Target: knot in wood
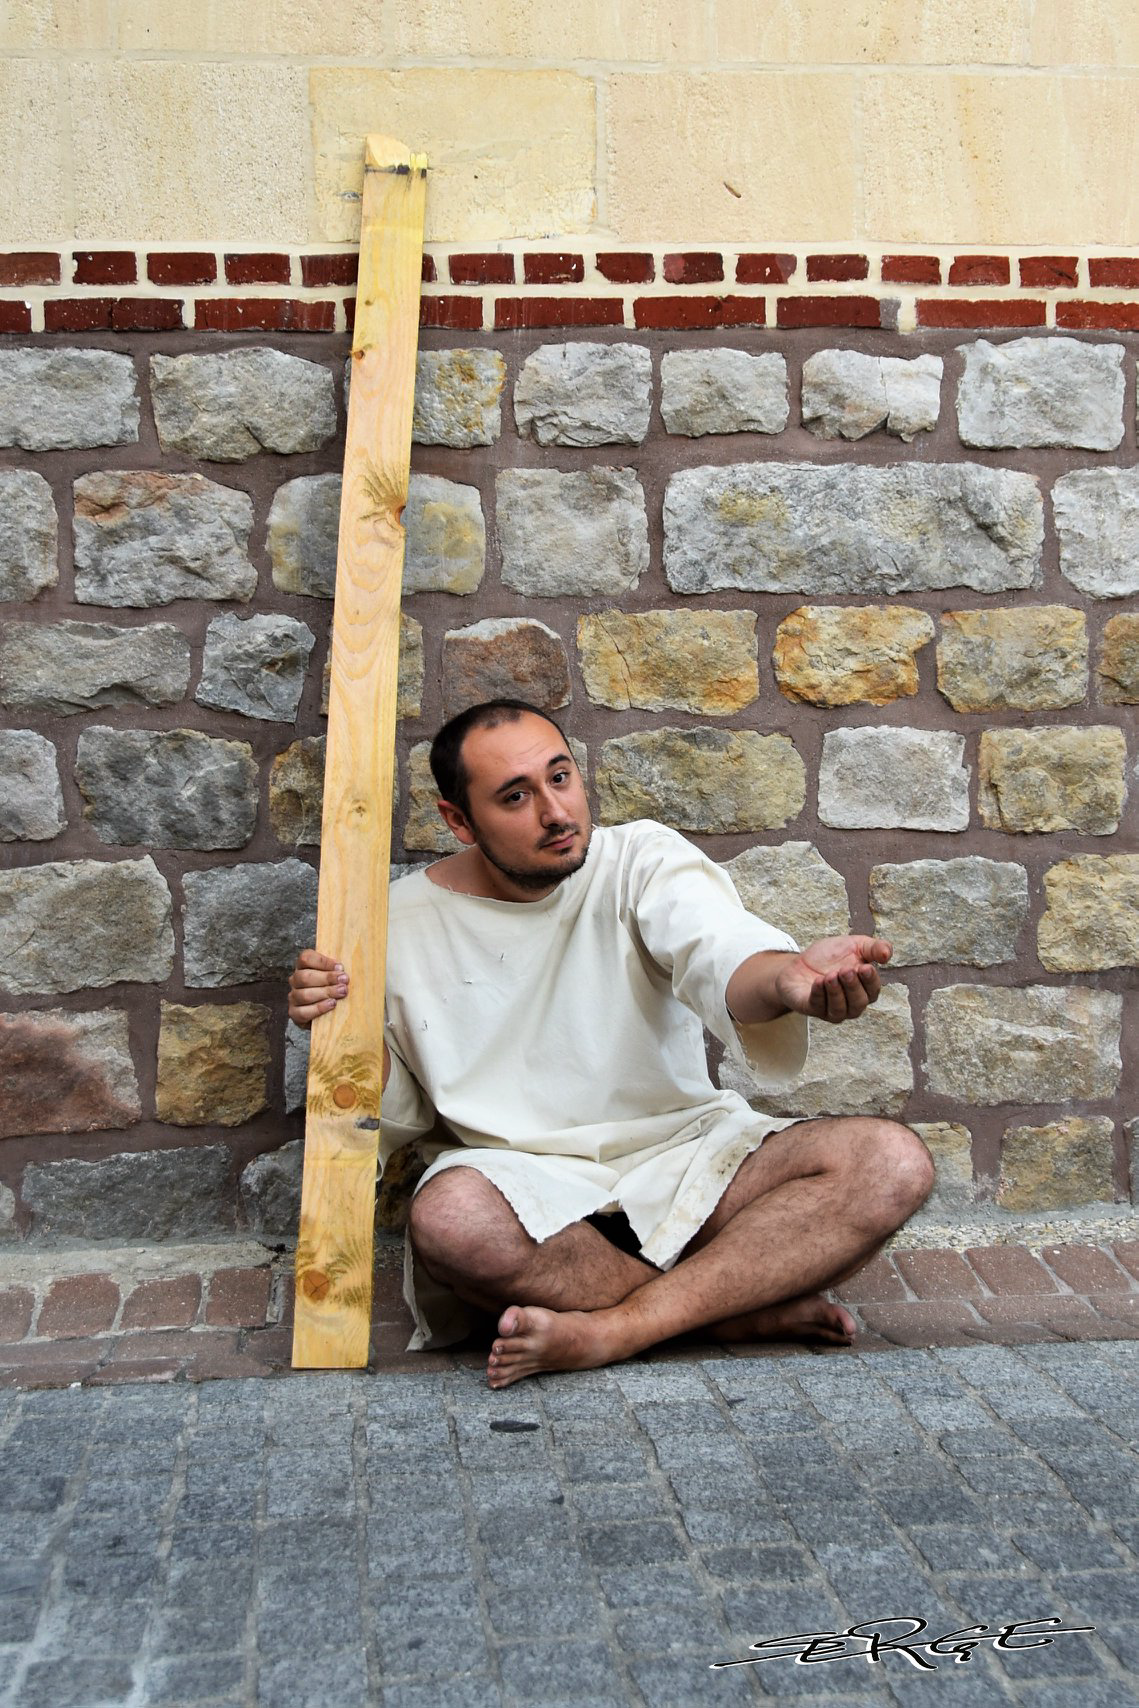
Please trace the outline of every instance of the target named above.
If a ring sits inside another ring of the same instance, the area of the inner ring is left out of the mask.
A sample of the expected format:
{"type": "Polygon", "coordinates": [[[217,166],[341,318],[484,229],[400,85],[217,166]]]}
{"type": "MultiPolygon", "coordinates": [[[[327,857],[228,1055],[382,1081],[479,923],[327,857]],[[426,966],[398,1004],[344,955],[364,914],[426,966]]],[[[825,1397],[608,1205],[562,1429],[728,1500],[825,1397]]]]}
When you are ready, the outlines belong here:
{"type": "Polygon", "coordinates": [[[342,1082],[333,1089],[332,1098],[335,1105],[342,1109],[350,1109],[357,1103],[358,1096],[355,1086],[348,1082],[342,1082]]]}
{"type": "Polygon", "coordinates": [[[330,1289],[331,1283],[329,1277],[322,1271],[314,1269],[305,1272],[301,1282],[301,1288],[307,1298],[314,1300],[320,1300],[326,1297],[330,1289]]]}

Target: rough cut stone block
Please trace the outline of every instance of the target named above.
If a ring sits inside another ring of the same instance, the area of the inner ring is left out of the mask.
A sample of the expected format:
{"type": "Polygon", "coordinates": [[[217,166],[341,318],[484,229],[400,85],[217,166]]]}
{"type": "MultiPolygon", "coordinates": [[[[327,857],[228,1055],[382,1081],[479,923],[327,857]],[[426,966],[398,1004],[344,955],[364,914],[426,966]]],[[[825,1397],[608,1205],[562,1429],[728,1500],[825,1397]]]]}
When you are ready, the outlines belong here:
{"type": "Polygon", "coordinates": [[[271,562],[273,583],[279,589],[296,594],[330,599],[334,597],[342,477],[337,473],[300,477],[283,483],[276,490],[268,517],[267,548],[271,562]]]}
{"type": "MultiPolygon", "coordinates": [[[[418,718],[421,714],[421,705],[425,676],[425,663],[422,625],[401,611],[397,689],[396,719],[418,718]]],[[[331,654],[326,657],[322,671],[320,713],[328,716],[331,679],[331,654]]]]}
{"type": "Polygon", "coordinates": [[[510,469],[497,475],[497,524],[502,553],[502,578],[504,585],[526,596],[617,596],[633,588],[649,564],[648,527],[644,493],[634,469],[595,466],[579,472],[565,473],[548,469],[510,469]]]}
{"type": "Polygon", "coordinates": [[[1027,872],[1019,865],[972,856],[949,860],[929,860],[874,866],[869,875],[869,892],[876,933],[893,945],[893,966],[905,966],[936,962],[988,966],[1015,959],[1017,937],[1027,915],[1029,898],[1027,872]]]}
{"type": "Polygon", "coordinates": [[[661,414],[668,433],[692,437],[739,432],[779,433],[785,428],[789,414],[786,359],[774,351],[754,356],[742,350],[719,347],[707,350],[684,350],[665,353],[661,363],[661,414]]]}
{"type": "Polygon", "coordinates": [[[254,863],[187,873],[182,881],[185,895],[185,984],[190,987],[220,987],[277,977],[293,968],[298,951],[315,943],[317,872],[312,866],[291,857],[280,862],[254,863]]]}
{"type": "Polygon", "coordinates": [[[104,471],[82,477],[74,483],[75,596],[78,603],[141,607],[160,605],[181,599],[249,600],[256,588],[256,572],[247,554],[254,509],[249,495],[217,484],[195,474],[171,474],[142,471],[104,471]]]}
{"type": "Polygon", "coordinates": [[[0,445],[15,446],[27,451],[61,450],[135,443],[139,436],[139,404],[135,367],[129,356],[98,350],[12,348],[0,351],[0,445]]]}
{"type": "Polygon", "coordinates": [[[189,1007],[162,1002],[158,1045],[156,1099],[156,1118],[178,1126],[214,1125],[235,1126],[251,1119],[268,1105],[269,1008],[255,1003],[211,1004],[189,1007]]]}
{"type": "Polygon", "coordinates": [[[747,910],[790,934],[803,947],[820,938],[850,932],[850,913],[846,885],[841,873],[829,865],[811,842],[787,841],[772,847],[755,846],[724,864],[747,910]]]}
{"type": "Polygon", "coordinates": [[[898,828],[955,831],[967,829],[969,816],[968,793],[969,771],[963,760],[964,737],[950,732],[876,726],[832,730],[825,734],[819,776],[819,817],[824,823],[841,828],[898,828]]]}
{"type": "Polygon", "coordinates": [[[912,1123],[912,1129],[925,1144],[933,1157],[936,1174],[934,1190],[923,1208],[927,1213],[941,1211],[957,1212],[971,1208],[975,1200],[971,1143],[971,1135],[968,1129],[956,1123],[912,1123]]]}
{"type": "Polygon", "coordinates": [[[307,1094],[307,1079],[311,1038],[310,1031],[287,1020],[285,1040],[284,1085],[285,1107],[287,1114],[305,1107],[307,1094]]]}
{"type": "Polygon", "coordinates": [[[988,828],[1018,833],[1076,830],[1088,834],[1107,835],[1117,830],[1125,796],[1124,768],[1127,749],[1122,731],[1111,726],[1047,726],[1027,729],[1004,728],[982,732],[979,756],[979,805],[982,822],[988,828]]]}
{"type": "Polygon", "coordinates": [[[209,849],[244,847],[255,829],[259,794],[258,770],[251,747],[245,743],[211,738],[190,728],[159,732],[91,726],[79,736],[75,777],[86,803],[83,815],[103,842],[114,845],[209,849]]]}
{"type": "Polygon", "coordinates": [[[250,1233],[258,1239],[275,1239],[296,1234],[298,1228],[303,1167],[304,1141],[295,1140],[253,1159],[242,1172],[240,1179],[240,1199],[250,1233]]]}
{"type": "Polygon", "coordinates": [[[479,489],[435,476],[413,474],[410,479],[408,500],[403,519],[407,534],[402,586],[405,594],[439,591],[466,595],[478,589],[485,571],[485,525],[479,489]]]}
{"type": "Polygon", "coordinates": [[[158,983],[169,977],[175,959],[171,896],[165,880],[149,856],[133,861],[82,860],[51,863],[0,873],[0,990],[12,995],[64,992],[128,982],[158,983]]]}
{"type": "Polygon", "coordinates": [[[190,643],[186,635],[171,624],[159,623],[139,628],[66,621],[43,626],[29,622],[9,623],[0,634],[0,699],[7,705],[64,716],[109,706],[174,704],[186,694],[190,673],[190,643]]]}
{"type": "Polygon", "coordinates": [[[827,707],[863,703],[881,705],[919,692],[917,653],[934,638],[933,621],[925,612],[906,606],[821,607],[803,606],[783,620],[777,628],[773,659],[780,692],[790,699],[827,707]]]}
{"type": "Polygon", "coordinates": [[[1120,966],[1139,965],[1139,854],[1120,854],[1107,856],[1077,855],[1052,866],[1045,874],[1046,909],[1038,926],[1038,952],[1042,965],[1050,971],[1098,971],[1120,966]]]}
{"type": "Polygon", "coordinates": [[[151,357],[151,392],[155,421],[162,449],[214,461],[238,462],[265,450],[284,455],[316,450],[334,435],[337,428],[334,378],[327,368],[271,347],[170,357],[159,354],[151,357]]]}
{"type": "Polygon", "coordinates": [[[683,710],[714,715],[732,715],[756,700],[759,690],[755,613],[748,611],[713,611],[662,610],[637,613],[612,610],[578,619],[577,640],[586,690],[593,703],[617,709],[683,710]]]}
{"type": "Polygon", "coordinates": [[[202,705],[238,712],[244,716],[279,722],[294,722],[303,689],[308,659],[316,639],[306,623],[279,613],[263,613],[244,619],[228,612],[212,620],[206,633],[201,680],[194,698],[202,705]]]}
{"type": "Polygon", "coordinates": [[[80,1237],[86,1240],[141,1240],[149,1243],[206,1238],[234,1230],[236,1220],[231,1153],[226,1145],[122,1153],[97,1161],[68,1160],[27,1166],[23,1175],[22,1194],[25,1205],[33,1212],[33,1232],[40,1237],[80,1237]]]}
{"type": "Polygon", "coordinates": [[[3,469],[0,473],[0,600],[31,600],[47,587],[55,586],[58,580],[58,527],[56,510],[50,487],[43,477],[31,470],[3,469]]]}
{"type": "Polygon", "coordinates": [[[495,443],[501,432],[501,398],[507,369],[503,355],[495,350],[456,348],[418,352],[417,360],[412,436],[415,443],[467,448],[495,443]]]}
{"type": "Polygon", "coordinates": [[[821,595],[885,594],[963,586],[990,592],[1039,584],[1044,507],[1035,480],[1025,473],[970,464],[870,466],[755,463],[685,469],[670,477],[664,502],[665,568],[670,587],[681,593],[746,590],[821,595]]]}
{"type": "Polygon", "coordinates": [[[1102,701],[1107,704],[1139,704],[1139,613],[1128,613],[1110,618],[1104,628],[1102,647],[1097,671],[1102,701]]]}
{"type": "Polygon", "coordinates": [[[1070,337],[1023,337],[996,345],[980,338],[959,347],[965,362],[957,399],[959,434],[964,445],[985,448],[1062,446],[1092,450],[1113,450],[1122,442],[1124,383],[1122,367],[1124,348],[1121,344],[1090,344],[1070,337]]]}
{"type": "Polygon", "coordinates": [[[33,840],[38,841],[52,839],[66,826],[66,819],[54,744],[39,734],[29,730],[0,731],[0,841],[33,840]]]}
{"type": "Polygon", "coordinates": [[[719,1070],[720,1085],[740,1092],[756,1108],[776,1116],[869,1115],[895,1116],[901,1113],[914,1086],[910,1054],[913,1027],[908,990],[901,984],[886,985],[877,1001],[855,1023],[839,1026],[813,1025],[810,1051],[804,1071],[790,1084],[771,1084],[758,1080],[726,1055],[719,1070]]]}
{"type": "Polygon", "coordinates": [[[956,711],[1033,710],[1063,707],[1080,703],[1086,697],[1088,681],[1088,642],[1084,613],[1062,606],[1029,606],[1004,609],[953,611],[942,613],[942,631],[938,646],[938,688],[956,711]]]}
{"type": "Polygon", "coordinates": [[[127,1127],[141,1118],[141,1103],[130,1050],[127,1015],[119,1009],[82,1011],[36,1010],[0,1016],[0,1138],[127,1127]]]}
{"type": "Polygon", "coordinates": [[[713,834],[779,828],[798,815],[805,804],[805,765],[788,737],[697,726],[691,729],[662,728],[614,738],[603,745],[596,778],[602,823],[617,824],[641,818],[655,818],[678,829],[713,834]]]}
{"type": "Polygon", "coordinates": [[[269,810],[271,827],[278,840],[289,845],[317,845],[321,839],[321,830],[326,743],[325,736],[303,738],[293,743],[273,760],[269,780],[269,810]]]}
{"type": "Polygon", "coordinates": [[[640,444],[648,431],[652,397],[651,355],[642,345],[581,342],[541,346],[525,359],[515,386],[514,409],[519,435],[535,439],[539,444],[584,447],[612,444],[640,444]]]}
{"type": "Polygon", "coordinates": [[[1059,542],[1059,562],[1062,575],[1082,592],[1094,598],[1120,598],[1139,592],[1139,468],[1106,468],[1075,471],[1055,481],[1052,494],[1054,519],[1059,542]]]}
{"type": "Polygon", "coordinates": [[[1079,987],[1028,986],[1015,989],[991,986],[953,985],[933,991],[926,1008],[926,1073],[930,1091],[977,1104],[1064,1102],[1070,1100],[1092,1100],[1113,1096],[1119,1082],[1122,998],[1114,993],[1079,987]]]}
{"type": "Polygon", "coordinates": [[[410,851],[430,851],[442,854],[459,851],[461,845],[446,826],[438,811],[439,793],[429,766],[430,742],[418,743],[411,749],[408,759],[408,815],[403,837],[404,847],[410,851]]]}
{"type": "Polygon", "coordinates": [[[501,697],[519,698],[550,712],[566,705],[571,697],[568,657],[561,636],[544,624],[528,618],[486,619],[465,629],[447,631],[443,640],[442,669],[445,717],[451,717],[467,707],[483,701],[501,697]]]}
{"type": "Polygon", "coordinates": [[[15,1195],[10,1187],[0,1184],[0,1241],[16,1240],[19,1236],[19,1229],[17,1220],[15,1195]]]}
{"type": "Polygon", "coordinates": [[[853,350],[828,349],[813,353],[803,363],[801,406],[804,426],[819,437],[858,440],[881,428],[909,443],[920,431],[932,431],[938,422],[943,359],[926,353],[912,359],[874,356],[853,350]]]}
{"type": "Polygon", "coordinates": [[[1004,1135],[996,1202],[1009,1211],[1029,1211],[1076,1207],[1095,1202],[1112,1202],[1115,1196],[1113,1180],[1113,1123],[1109,1117],[1070,1117],[1038,1127],[1019,1126],[1008,1129],[1004,1135]]]}

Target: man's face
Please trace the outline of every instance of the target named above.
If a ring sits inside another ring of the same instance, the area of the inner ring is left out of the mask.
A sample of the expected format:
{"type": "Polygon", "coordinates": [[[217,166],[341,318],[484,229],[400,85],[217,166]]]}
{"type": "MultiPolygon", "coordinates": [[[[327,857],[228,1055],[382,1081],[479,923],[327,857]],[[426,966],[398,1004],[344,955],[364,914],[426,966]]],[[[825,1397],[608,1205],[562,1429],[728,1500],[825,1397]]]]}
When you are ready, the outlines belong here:
{"type": "Polygon", "coordinates": [[[460,840],[477,846],[487,861],[513,885],[527,892],[546,892],[582,867],[588,853],[592,824],[586,792],[576,765],[556,727],[537,715],[521,714],[516,721],[470,731],[463,742],[462,758],[469,780],[469,812],[453,818],[454,808],[444,815],[460,840]]]}

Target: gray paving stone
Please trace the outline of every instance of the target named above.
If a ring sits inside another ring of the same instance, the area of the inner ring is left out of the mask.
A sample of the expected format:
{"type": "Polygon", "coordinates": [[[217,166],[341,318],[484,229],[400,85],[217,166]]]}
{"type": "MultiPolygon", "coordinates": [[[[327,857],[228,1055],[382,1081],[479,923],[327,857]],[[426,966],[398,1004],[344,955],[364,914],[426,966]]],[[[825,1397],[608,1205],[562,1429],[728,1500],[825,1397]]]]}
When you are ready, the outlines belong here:
{"type": "MultiPolygon", "coordinates": [[[[1108,1678],[1107,1680],[1081,1681],[1078,1694],[1079,1708],[1134,1708],[1139,1699],[1139,1683],[1108,1678]]],[[[1071,1686],[1066,1684],[1034,1686],[1030,1699],[1033,1708],[1072,1708],[1073,1696],[1071,1686]]]]}
{"type": "Polygon", "coordinates": [[[706,1657],[719,1639],[718,1613],[709,1604],[678,1608],[646,1609],[624,1615],[615,1621],[615,1635],[621,1655],[642,1654],[658,1655],[669,1650],[695,1651],[706,1657]]]}
{"type": "Polygon", "coordinates": [[[142,1703],[148,1708],[178,1708],[182,1705],[241,1695],[246,1663],[242,1654],[232,1654],[169,1659],[156,1662],[147,1669],[143,1681],[142,1703]]]}
{"type": "Polygon", "coordinates": [[[38,1597],[26,1594],[0,1596],[0,1644],[24,1644],[32,1641],[40,1616],[40,1603],[38,1597]]]}
{"type": "Polygon", "coordinates": [[[685,1605],[701,1596],[702,1590],[689,1564],[685,1562],[657,1565],[636,1565],[620,1568],[599,1569],[598,1576],[605,1602],[610,1608],[656,1607],[662,1605],[685,1605]]]}
{"type": "Polygon", "coordinates": [[[619,1702],[627,1699],[618,1663],[605,1644],[597,1642],[566,1645],[532,1643],[504,1646],[498,1653],[504,1687],[508,1697],[525,1704],[548,1703],[583,1698],[593,1703],[610,1694],[619,1702]]]}
{"type": "Polygon", "coordinates": [[[133,1689],[133,1676],[130,1664],[123,1660],[72,1655],[65,1660],[37,1661],[30,1665],[13,1699],[14,1708],[102,1708],[104,1704],[125,1702],[133,1689]]]}
{"type": "Polygon", "coordinates": [[[338,1708],[366,1708],[370,1701],[365,1654],[360,1649],[316,1656],[296,1655],[267,1662],[258,1669],[257,1708],[327,1708],[334,1702],[338,1708]]]}
{"type": "Polygon", "coordinates": [[[681,1515],[686,1531],[693,1541],[703,1546],[729,1543],[765,1545],[793,1544],[797,1539],[786,1517],[774,1508],[767,1510],[754,1506],[744,1514],[729,1508],[708,1511],[684,1508],[681,1515]]]}
{"type": "Polygon", "coordinates": [[[573,1508],[583,1520],[613,1520],[663,1517],[668,1510],[663,1494],[655,1485],[646,1483],[634,1484],[579,1484],[572,1489],[569,1496],[573,1508]]]}
{"type": "Polygon", "coordinates": [[[712,1578],[731,1583],[758,1581],[766,1584],[794,1583],[817,1574],[818,1568],[812,1556],[805,1549],[788,1546],[733,1546],[705,1551],[703,1557],[705,1567],[712,1578]]]}
{"type": "Polygon", "coordinates": [[[465,1677],[435,1680],[427,1683],[409,1681],[385,1684],[382,1693],[382,1708],[494,1708],[503,1701],[498,1685],[489,1674],[471,1674],[465,1677]]]}
{"type": "MultiPolygon", "coordinates": [[[[649,1708],[696,1708],[702,1704],[741,1703],[754,1702],[754,1696],[750,1679],[753,1668],[714,1672],[708,1671],[708,1663],[684,1656],[669,1659],[635,1660],[630,1665],[630,1671],[649,1708]]],[[[722,1659],[732,1658],[718,1649],[714,1658],[722,1659]]]]}
{"type": "Polygon", "coordinates": [[[683,1544],[677,1528],[667,1522],[644,1520],[626,1524],[595,1524],[583,1526],[581,1534],[583,1556],[598,1567],[666,1563],[683,1557],[683,1544]]]}
{"type": "Polygon", "coordinates": [[[1120,1570],[1111,1572],[1068,1573],[1064,1578],[1063,1593],[1075,1613],[1089,1623],[1117,1620],[1139,1620],[1139,1578],[1132,1572],[1120,1570]]]}
{"type": "Polygon", "coordinates": [[[1028,1571],[1023,1552],[1004,1540],[964,1527],[941,1526],[936,1528],[913,1530],[912,1540],[932,1569],[937,1572],[958,1571],[1028,1571]]]}

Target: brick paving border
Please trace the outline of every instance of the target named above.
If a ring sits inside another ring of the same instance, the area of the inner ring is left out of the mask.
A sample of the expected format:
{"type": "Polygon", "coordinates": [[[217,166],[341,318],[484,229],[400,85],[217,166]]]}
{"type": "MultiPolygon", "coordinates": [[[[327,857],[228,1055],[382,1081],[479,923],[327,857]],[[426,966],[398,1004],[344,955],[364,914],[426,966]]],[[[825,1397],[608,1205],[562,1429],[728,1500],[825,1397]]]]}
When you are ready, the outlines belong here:
{"type": "MultiPolygon", "coordinates": [[[[292,1254],[267,1252],[264,1264],[215,1268],[208,1273],[126,1279],[99,1271],[0,1285],[0,1387],[35,1388],[281,1375],[291,1369],[292,1254]]],[[[1048,1246],[1036,1254],[1022,1246],[993,1246],[966,1250],[897,1250],[879,1255],[834,1294],[857,1319],[859,1353],[903,1348],[1139,1338],[1139,1240],[1048,1246]]],[[[378,1372],[479,1367],[485,1354],[473,1343],[453,1353],[417,1354],[405,1352],[412,1324],[403,1301],[397,1249],[384,1247],[377,1256],[370,1368],[378,1372]]],[[[662,1349],[654,1356],[674,1360],[704,1355],[712,1343],[695,1336],[662,1349]]],[[[802,1349],[774,1342],[730,1348],[738,1358],[771,1357],[802,1349]]]]}

